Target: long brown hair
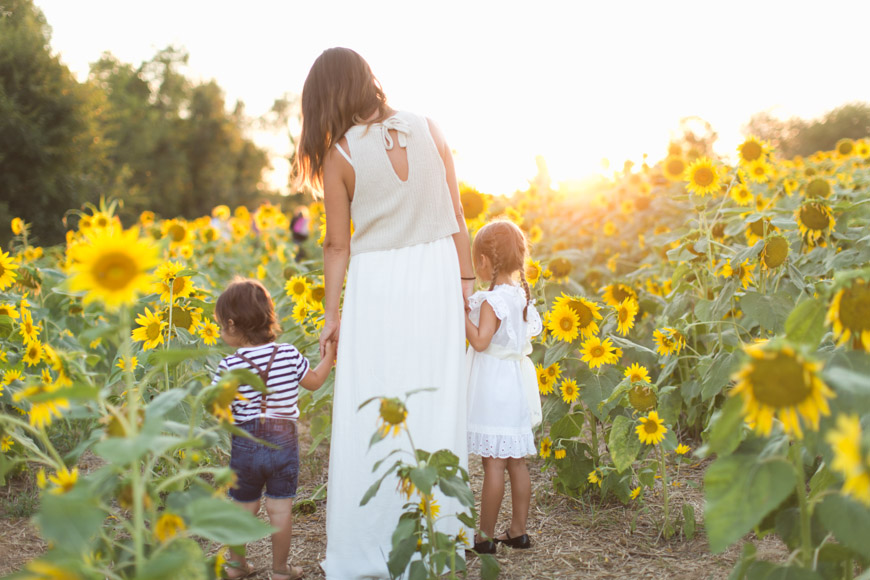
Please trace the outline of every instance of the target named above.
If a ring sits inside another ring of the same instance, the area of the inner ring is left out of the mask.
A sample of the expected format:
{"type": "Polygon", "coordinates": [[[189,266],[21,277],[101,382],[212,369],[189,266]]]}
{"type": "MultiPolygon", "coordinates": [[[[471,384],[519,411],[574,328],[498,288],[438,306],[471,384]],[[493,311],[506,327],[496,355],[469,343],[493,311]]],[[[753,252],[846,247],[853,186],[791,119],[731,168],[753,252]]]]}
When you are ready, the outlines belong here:
{"type": "Polygon", "coordinates": [[[526,239],[521,229],[511,221],[505,220],[497,220],[487,224],[478,231],[474,239],[472,250],[474,256],[486,256],[492,265],[492,281],[489,291],[494,290],[495,282],[500,273],[513,273],[519,271],[520,280],[526,296],[526,304],[523,310],[523,319],[527,322],[527,310],[531,298],[529,286],[525,276],[525,262],[528,251],[526,239]]]}
{"type": "Polygon", "coordinates": [[[316,191],[322,190],[323,166],[326,154],[344,135],[348,129],[377,113],[373,121],[380,121],[388,116],[389,109],[383,89],[366,61],[352,49],[338,47],[325,50],[314,62],[304,83],[302,95],[302,128],[297,157],[298,174],[302,184],[306,184],[316,191]]]}

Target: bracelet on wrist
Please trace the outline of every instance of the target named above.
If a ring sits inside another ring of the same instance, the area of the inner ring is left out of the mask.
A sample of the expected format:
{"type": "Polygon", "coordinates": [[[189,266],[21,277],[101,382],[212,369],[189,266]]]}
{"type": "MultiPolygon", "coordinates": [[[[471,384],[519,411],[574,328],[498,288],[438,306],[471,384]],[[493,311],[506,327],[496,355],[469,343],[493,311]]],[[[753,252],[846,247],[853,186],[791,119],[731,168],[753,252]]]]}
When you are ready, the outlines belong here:
{"type": "Polygon", "coordinates": [[[473,281],[477,279],[473,276],[471,277],[461,277],[461,280],[473,281]]]}

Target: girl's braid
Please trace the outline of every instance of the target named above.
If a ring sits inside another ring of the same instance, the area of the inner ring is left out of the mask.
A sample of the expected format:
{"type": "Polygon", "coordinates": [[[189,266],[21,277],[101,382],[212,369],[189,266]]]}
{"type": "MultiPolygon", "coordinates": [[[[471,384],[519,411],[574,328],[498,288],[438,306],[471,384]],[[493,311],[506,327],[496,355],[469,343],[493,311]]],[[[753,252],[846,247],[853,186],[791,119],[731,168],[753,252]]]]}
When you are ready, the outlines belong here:
{"type": "Polygon", "coordinates": [[[501,263],[498,251],[498,241],[495,235],[491,240],[489,247],[490,253],[489,257],[492,262],[492,278],[491,285],[489,289],[491,291],[496,287],[496,280],[499,276],[501,263]]]}
{"type": "Polygon", "coordinates": [[[529,304],[531,300],[530,289],[525,274],[525,256],[527,249],[523,238],[519,237],[517,240],[517,250],[519,261],[520,280],[526,296],[526,303],[523,310],[523,320],[527,322],[527,312],[529,304]]]}

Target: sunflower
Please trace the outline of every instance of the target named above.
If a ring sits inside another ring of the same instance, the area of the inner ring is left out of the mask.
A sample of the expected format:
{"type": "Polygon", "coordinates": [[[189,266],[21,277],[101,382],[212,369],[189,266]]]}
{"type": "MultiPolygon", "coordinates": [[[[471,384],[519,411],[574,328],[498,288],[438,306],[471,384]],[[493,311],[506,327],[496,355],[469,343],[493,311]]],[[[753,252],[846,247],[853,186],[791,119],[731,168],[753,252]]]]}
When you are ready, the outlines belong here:
{"type": "MultiPolygon", "coordinates": [[[[171,309],[171,324],[173,328],[182,328],[193,334],[202,324],[202,310],[198,308],[193,308],[188,306],[174,305],[171,309]]],[[[163,318],[169,318],[168,309],[163,318]]]]}
{"type": "Polygon", "coordinates": [[[796,179],[792,178],[786,178],[782,183],[785,191],[788,196],[790,196],[799,188],[799,183],[796,179]]]}
{"type": "Polygon", "coordinates": [[[160,299],[168,304],[170,301],[170,294],[173,301],[178,298],[182,298],[189,297],[194,288],[191,278],[187,276],[178,276],[178,273],[184,270],[185,266],[178,262],[173,262],[169,261],[162,264],[156,269],[154,274],[158,281],[154,285],[154,291],[161,293],[160,299]]]}
{"type": "MultiPolygon", "coordinates": [[[[58,418],[62,417],[61,409],[67,409],[70,407],[68,399],[61,397],[46,399],[39,397],[40,401],[31,403],[29,414],[29,424],[38,428],[42,428],[51,424],[53,415],[58,418]]],[[[34,396],[45,395],[57,392],[61,387],[56,384],[37,384],[18,392],[13,395],[13,401],[17,402],[34,396]]]]}
{"type": "Polygon", "coordinates": [[[654,332],[654,340],[656,344],[656,350],[660,355],[665,356],[672,354],[677,354],[682,350],[685,345],[685,338],[680,332],[673,328],[665,327],[660,330],[656,329],[654,332]]]}
{"type": "Polygon", "coordinates": [[[676,182],[682,180],[687,166],[685,160],[678,152],[676,155],[669,155],[662,163],[662,172],[669,181],[676,182]]]}
{"type": "Polygon", "coordinates": [[[579,394],[579,390],[576,381],[572,379],[566,379],[561,383],[560,388],[561,395],[564,402],[570,404],[577,400],[579,394]]]}
{"type": "Polygon", "coordinates": [[[402,427],[406,427],[407,409],[403,402],[396,398],[380,398],[379,418],[380,422],[379,431],[384,438],[393,431],[393,436],[397,436],[401,431],[402,427]]]}
{"type": "Polygon", "coordinates": [[[71,471],[64,467],[59,471],[57,471],[52,475],[47,478],[56,486],[50,490],[50,493],[57,494],[62,494],[71,490],[74,486],[78,479],[78,472],[77,468],[73,468],[71,471]]]}
{"type": "Polygon", "coordinates": [[[11,229],[14,235],[18,236],[22,234],[25,230],[25,223],[20,217],[16,217],[11,220],[11,229]]]}
{"type": "Polygon", "coordinates": [[[558,380],[561,376],[561,368],[558,362],[554,362],[545,369],[545,371],[549,377],[553,380],[558,380]]]}
{"type": "Polygon", "coordinates": [[[594,336],[583,342],[581,350],[583,356],[581,360],[588,363],[590,368],[597,368],[604,364],[615,364],[618,360],[618,356],[610,338],[601,341],[598,337],[594,336]]]}
{"type": "Polygon", "coordinates": [[[539,243],[543,238],[543,229],[537,224],[535,224],[530,227],[528,231],[527,238],[529,244],[533,245],[539,243]]]}
{"type": "Polygon", "coordinates": [[[552,440],[548,437],[544,437],[541,441],[540,445],[540,449],[539,453],[542,458],[547,458],[551,455],[552,447],[552,440]]]}
{"type": "Polygon", "coordinates": [[[844,478],[843,493],[854,498],[870,508],[870,453],[866,453],[862,448],[862,431],[859,417],[855,415],[838,415],[836,427],[827,433],[826,440],[831,446],[833,453],[832,469],[841,473],[844,478]]]}
{"type": "Polygon", "coordinates": [[[838,346],[844,344],[852,337],[857,348],[859,344],[865,351],[870,352],[870,287],[864,279],[855,279],[850,286],[841,288],[834,296],[826,316],[826,323],[832,324],[834,337],[838,340],[838,346]]]}
{"type": "Polygon", "coordinates": [[[774,174],[774,167],[768,162],[762,158],[748,164],[743,171],[743,175],[754,182],[759,183],[767,183],[774,174]]]}
{"type": "Polygon", "coordinates": [[[205,321],[199,332],[199,336],[202,338],[205,345],[210,346],[215,345],[220,335],[220,330],[218,326],[211,321],[205,321]]]}
{"type": "Polygon", "coordinates": [[[635,431],[640,441],[647,445],[660,444],[668,430],[664,425],[664,421],[660,419],[656,411],[651,411],[648,416],[639,418],[640,424],[636,427],[635,431]]]}
{"type": "Polygon", "coordinates": [[[641,487],[636,487],[631,490],[630,497],[633,500],[637,499],[640,495],[641,491],[641,487]]]}
{"type": "Polygon", "coordinates": [[[654,388],[644,383],[637,383],[632,386],[628,393],[628,399],[631,406],[637,411],[643,413],[655,409],[657,402],[657,394],[654,388]]]}
{"type": "Polygon", "coordinates": [[[89,239],[89,243],[79,247],[74,256],[75,260],[71,267],[73,274],[70,280],[70,286],[73,291],[87,291],[83,299],[85,305],[98,299],[111,309],[124,305],[133,304],[139,292],[148,292],[151,282],[148,272],[158,263],[157,248],[149,239],[140,239],[136,227],[126,231],[113,228],[98,230],[89,239]]]}
{"type": "Polygon", "coordinates": [[[8,369],[3,371],[3,376],[2,385],[10,385],[13,381],[18,380],[22,380],[23,374],[20,369],[8,369]]]}
{"type": "Polygon", "coordinates": [[[549,318],[547,327],[556,339],[566,342],[572,342],[580,333],[580,319],[576,312],[571,308],[564,304],[554,306],[549,318]]]}
{"type": "Polygon", "coordinates": [[[852,139],[844,138],[838,141],[835,149],[837,156],[841,158],[841,159],[851,157],[855,152],[855,143],[852,139]]]}
{"type": "Polygon", "coordinates": [[[423,494],[421,498],[418,508],[421,514],[426,517],[437,518],[440,513],[440,507],[432,494],[427,495],[423,494]]]}
{"type": "Polygon", "coordinates": [[[801,439],[803,435],[800,416],[813,431],[818,430],[820,416],[830,414],[827,400],[836,396],[817,375],[823,364],[807,361],[789,346],[774,349],[762,344],[745,346],[744,350],[750,358],[733,377],[736,383],[729,395],[743,397],[743,415],[759,434],[766,436],[770,434],[775,414],[782,422],[785,432],[801,439]]]}
{"type": "Polygon", "coordinates": [[[305,301],[298,301],[294,306],[292,312],[292,319],[299,325],[303,325],[310,314],[311,310],[310,303],[305,301]]]}
{"type": "Polygon", "coordinates": [[[310,282],[303,276],[294,276],[285,283],[285,289],[287,296],[291,297],[296,303],[308,301],[310,294],[310,282]]]}
{"type": "Polygon", "coordinates": [[[675,449],[675,453],[679,455],[684,455],[690,451],[692,449],[687,445],[683,444],[679,444],[675,449]]]}
{"type": "Polygon", "coordinates": [[[832,191],[831,183],[824,177],[818,176],[808,181],[806,185],[805,194],[807,198],[825,198],[829,197],[832,191]]]}
{"type": "Polygon", "coordinates": [[[554,458],[558,460],[563,459],[566,457],[566,449],[562,448],[558,448],[554,450],[554,458]]]}
{"type": "Polygon", "coordinates": [[[467,185],[461,183],[460,190],[460,199],[466,221],[471,221],[483,219],[487,211],[490,204],[490,197],[467,185]]]}
{"type": "Polygon", "coordinates": [[[569,308],[576,314],[578,319],[577,326],[582,336],[587,337],[597,334],[599,330],[596,320],[600,320],[604,318],[599,312],[599,308],[598,304],[579,296],[567,295],[564,292],[554,300],[554,311],[559,307],[565,306],[569,308]]]}
{"type": "Polygon", "coordinates": [[[309,301],[313,304],[322,304],[324,300],[325,296],[325,286],[322,281],[312,285],[309,290],[309,301]]]}
{"type": "Polygon", "coordinates": [[[156,312],[152,313],[146,306],[144,313],[139,315],[136,319],[136,323],[141,325],[132,331],[132,340],[139,342],[143,342],[143,349],[146,350],[152,349],[163,342],[164,338],[163,334],[163,330],[168,323],[162,320],[156,312]]]}
{"type": "Polygon", "coordinates": [[[0,439],[0,452],[6,453],[12,448],[15,442],[9,435],[3,435],[0,439]]]}
{"type": "Polygon", "coordinates": [[[536,369],[537,371],[538,387],[541,394],[546,395],[552,393],[554,389],[555,379],[548,373],[548,369],[543,368],[541,365],[537,365],[536,369]]]}
{"type": "Polygon", "coordinates": [[[787,239],[783,236],[779,234],[775,234],[767,239],[760,255],[760,261],[764,270],[773,269],[782,265],[786,260],[790,250],[790,246],[787,239]]]}
{"type": "Polygon", "coordinates": [[[746,185],[742,183],[739,183],[732,187],[729,196],[740,206],[747,206],[751,204],[754,199],[754,197],[752,193],[746,185]]]}
{"type": "Polygon", "coordinates": [[[748,246],[753,246],[759,241],[779,230],[771,224],[769,219],[760,217],[748,223],[744,232],[748,246]]]}
{"type": "Polygon", "coordinates": [[[739,160],[741,164],[749,164],[763,158],[767,154],[769,147],[767,143],[753,136],[749,136],[737,149],[739,156],[739,160]]]}
{"type": "Polygon", "coordinates": [[[572,270],[572,263],[568,260],[562,257],[558,257],[551,260],[548,265],[548,269],[551,271],[554,281],[560,281],[566,279],[570,274],[572,270]]]}
{"type": "Polygon", "coordinates": [[[163,512],[154,527],[154,534],[161,543],[165,543],[181,533],[187,528],[184,521],[180,516],[167,512],[163,512]]]}
{"type": "Polygon", "coordinates": [[[541,266],[539,261],[528,259],[525,265],[524,273],[529,286],[533,287],[537,282],[541,276],[542,271],[541,266]]]}
{"type": "Polygon", "coordinates": [[[13,319],[19,319],[19,314],[14,304],[0,304],[0,316],[7,316],[13,319]]]}
{"type": "Polygon", "coordinates": [[[856,155],[862,158],[870,157],[870,143],[863,139],[861,139],[855,143],[855,151],[856,155]]]}
{"type": "Polygon", "coordinates": [[[756,268],[756,264],[750,264],[748,258],[735,268],[735,266],[731,264],[730,260],[725,262],[719,270],[718,275],[726,278],[731,277],[738,279],[745,290],[752,281],[752,271],[756,268]]]}
{"type": "Polygon", "coordinates": [[[627,299],[631,299],[637,302],[637,293],[629,286],[619,283],[615,283],[606,287],[603,294],[603,301],[610,306],[617,309],[621,303],[627,299]]]}
{"type": "Polygon", "coordinates": [[[631,298],[626,298],[616,309],[618,324],[617,332],[624,336],[633,328],[636,316],[638,312],[639,308],[638,302],[631,298]]]}
{"type": "Polygon", "coordinates": [[[588,483],[596,484],[601,487],[604,477],[604,476],[600,468],[597,468],[588,474],[587,479],[588,483]]]}
{"type": "Polygon", "coordinates": [[[602,231],[605,236],[610,237],[616,233],[617,229],[615,224],[611,220],[607,220],[604,225],[602,231]]]}
{"type": "Polygon", "coordinates": [[[831,210],[826,203],[815,201],[806,201],[793,213],[799,226],[800,231],[809,246],[815,246],[819,239],[831,233],[836,223],[831,210]]]}
{"type": "Polygon", "coordinates": [[[0,290],[4,290],[8,287],[11,286],[17,277],[17,273],[15,271],[18,267],[10,256],[8,252],[4,252],[0,251],[0,290]]]}
{"type": "Polygon", "coordinates": [[[169,239],[171,248],[178,248],[190,242],[194,236],[193,232],[189,225],[184,219],[174,218],[163,222],[161,229],[162,236],[169,239]]]}
{"type": "Polygon", "coordinates": [[[127,371],[132,372],[138,365],[138,358],[135,356],[131,356],[129,362],[124,358],[126,357],[120,356],[115,366],[123,371],[127,371]]]}
{"type": "Polygon", "coordinates": [[[41,343],[37,340],[28,344],[22,359],[28,366],[36,366],[43,359],[43,349],[41,343]]]}
{"type": "Polygon", "coordinates": [[[650,383],[650,378],[648,369],[638,363],[634,363],[624,371],[624,377],[629,379],[629,383],[642,382],[650,383]]]}
{"type": "Polygon", "coordinates": [[[687,168],[684,180],[688,182],[686,187],[692,193],[701,196],[718,192],[721,186],[721,182],[718,168],[713,163],[708,157],[703,157],[696,160],[687,168]]]}

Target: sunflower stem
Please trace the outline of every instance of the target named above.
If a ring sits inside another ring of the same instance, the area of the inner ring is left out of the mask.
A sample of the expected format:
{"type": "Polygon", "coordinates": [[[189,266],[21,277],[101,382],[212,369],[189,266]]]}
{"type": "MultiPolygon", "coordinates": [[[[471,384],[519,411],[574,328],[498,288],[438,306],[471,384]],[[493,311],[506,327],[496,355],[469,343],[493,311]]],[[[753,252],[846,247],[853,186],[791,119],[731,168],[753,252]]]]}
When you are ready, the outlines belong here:
{"type": "Polygon", "coordinates": [[[802,444],[796,441],[789,450],[796,478],[796,493],[799,505],[800,515],[801,558],[805,567],[811,567],[812,563],[811,518],[807,497],[806,484],[802,455],[802,444]]]}
{"type": "Polygon", "coordinates": [[[663,498],[664,520],[662,528],[662,532],[666,538],[670,538],[669,498],[669,483],[668,483],[664,453],[660,443],[655,447],[657,447],[659,457],[661,476],[663,488],[663,498]]]}
{"type": "MultiPolygon", "coordinates": [[[[169,285],[169,312],[168,319],[167,336],[164,345],[164,351],[168,349],[171,340],[172,324],[172,320],[174,300],[173,292],[175,279],[171,278],[169,285]]],[[[170,388],[170,380],[168,366],[168,361],[164,361],[164,375],[167,392],[170,388]]]]}
{"type": "MultiPolygon", "coordinates": [[[[121,314],[121,324],[123,340],[122,349],[125,363],[123,372],[126,388],[129,426],[127,436],[134,440],[138,433],[139,395],[138,386],[135,382],[131,365],[127,364],[131,356],[131,331],[130,316],[128,308],[123,308],[121,314]]],[[[143,475],[140,468],[141,461],[137,459],[132,465],[131,474],[131,479],[133,506],[133,527],[132,532],[134,547],[134,560],[137,576],[145,562],[144,545],[144,492],[145,494],[143,475]]]]}

